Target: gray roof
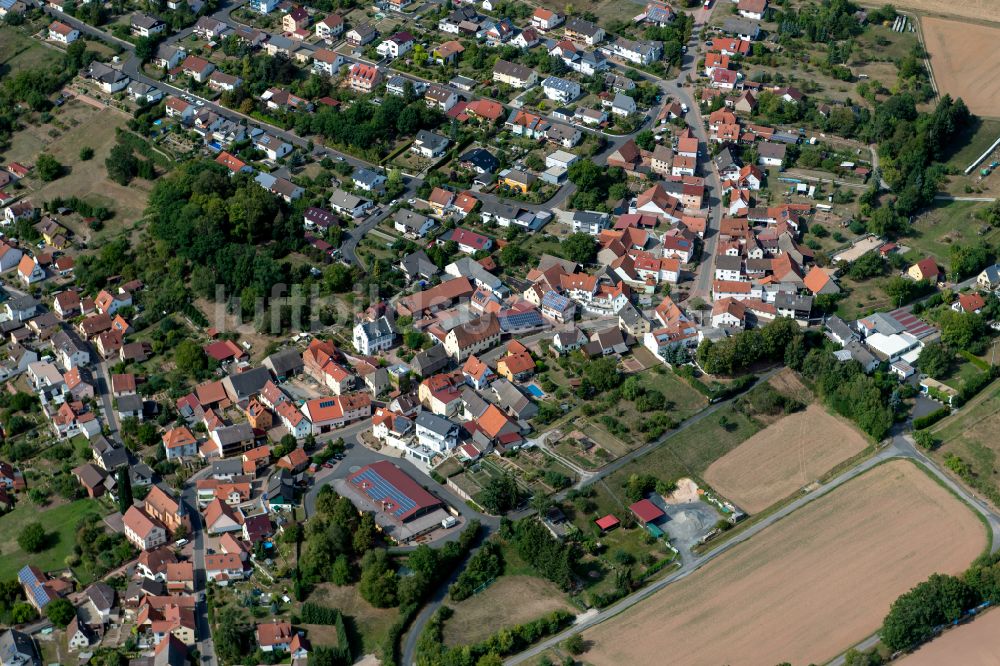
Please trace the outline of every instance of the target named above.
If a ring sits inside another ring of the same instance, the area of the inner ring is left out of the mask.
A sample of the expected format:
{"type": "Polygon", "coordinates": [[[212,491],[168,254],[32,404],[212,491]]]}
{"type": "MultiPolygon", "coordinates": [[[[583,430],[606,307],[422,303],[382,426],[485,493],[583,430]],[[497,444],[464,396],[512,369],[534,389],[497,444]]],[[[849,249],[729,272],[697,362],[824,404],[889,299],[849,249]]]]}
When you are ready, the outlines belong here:
{"type": "Polygon", "coordinates": [[[214,476],[224,476],[239,475],[243,473],[242,462],[239,458],[230,458],[221,460],[213,460],[211,466],[211,474],[214,476]]]}
{"type": "Polygon", "coordinates": [[[104,582],[98,581],[93,584],[85,590],[85,595],[98,611],[105,612],[110,611],[115,605],[116,591],[104,582]]]}
{"type": "Polygon", "coordinates": [[[715,259],[715,268],[717,269],[735,271],[742,271],[743,263],[742,257],[738,256],[724,255],[718,255],[715,259]]]}
{"type": "Polygon", "coordinates": [[[503,378],[497,378],[490,387],[493,392],[499,405],[518,419],[531,419],[537,412],[537,406],[523,394],[520,390],[507,380],[503,378]]]}
{"type": "Polygon", "coordinates": [[[758,153],[760,157],[779,159],[784,159],[786,152],[786,144],[763,142],[758,146],[758,153]]]}
{"type": "Polygon", "coordinates": [[[464,386],[461,391],[461,396],[467,410],[474,418],[478,418],[488,409],[489,403],[478,393],[470,386],[464,386]]]}
{"type": "Polygon", "coordinates": [[[440,436],[446,436],[457,430],[458,426],[448,419],[432,413],[428,411],[421,411],[417,416],[415,421],[416,425],[423,428],[431,431],[440,436]]]}
{"type": "Polygon", "coordinates": [[[731,166],[740,166],[732,151],[729,146],[724,146],[713,159],[718,169],[723,170],[731,166]]]}
{"type": "Polygon", "coordinates": [[[12,311],[27,311],[38,307],[40,303],[37,299],[29,295],[24,295],[22,296],[17,296],[8,300],[6,303],[7,307],[12,311]]]}
{"type": "Polygon", "coordinates": [[[388,316],[383,316],[373,321],[363,321],[360,325],[367,338],[371,339],[396,334],[396,330],[393,322],[388,316]]]}
{"type": "Polygon", "coordinates": [[[226,389],[227,393],[231,393],[230,397],[234,397],[237,401],[247,398],[263,389],[264,385],[271,379],[270,373],[267,368],[259,367],[247,371],[230,375],[223,379],[223,384],[226,389]]]}
{"type": "Polygon", "coordinates": [[[416,136],[416,141],[426,147],[434,151],[445,149],[450,141],[447,137],[425,130],[419,130],[416,136]]]}
{"type": "Polygon", "coordinates": [[[301,371],[304,366],[302,356],[298,350],[289,348],[275,352],[264,359],[263,364],[267,365],[276,376],[282,376],[301,371]]]}
{"type": "Polygon", "coordinates": [[[630,326],[639,323],[645,319],[642,315],[632,304],[628,304],[618,312],[621,321],[630,326]]]}
{"type": "Polygon", "coordinates": [[[436,265],[431,261],[424,250],[420,249],[411,253],[403,258],[400,262],[400,266],[405,273],[412,278],[417,277],[431,278],[440,272],[436,265]]]}
{"type": "Polygon", "coordinates": [[[411,210],[405,209],[399,209],[393,215],[393,220],[395,224],[399,224],[410,230],[416,232],[420,230],[431,218],[411,210]]]}
{"type": "Polygon", "coordinates": [[[448,364],[450,357],[445,349],[443,344],[439,343],[430,348],[420,352],[414,356],[410,363],[411,370],[422,376],[427,376],[443,368],[448,364]]]}
{"type": "Polygon", "coordinates": [[[354,172],[352,178],[355,181],[369,187],[374,187],[379,180],[385,178],[382,175],[367,168],[359,167],[354,172]]]}
{"type": "Polygon", "coordinates": [[[565,29],[569,30],[592,37],[600,32],[600,26],[592,22],[580,18],[572,17],[566,20],[565,29]]]}
{"type": "Polygon", "coordinates": [[[275,48],[283,50],[292,50],[296,44],[290,39],[278,34],[272,34],[268,40],[268,44],[273,45],[275,48]]]}
{"type": "MultiPolygon", "coordinates": [[[[98,454],[103,468],[113,470],[119,467],[129,465],[130,462],[127,450],[123,447],[110,446],[98,454]]],[[[123,409],[119,401],[119,410],[123,409]]]]}
{"type": "Polygon", "coordinates": [[[131,26],[136,27],[150,29],[164,23],[155,17],[154,17],[143,14],[133,14],[131,18],[131,26]]]}
{"type": "Polygon", "coordinates": [[[494,65],[493,72],[524,81],[529,79],[534,72],[534,70],[526,66],[504,60],[498,60],[494,65]]]}
{"type": "Polygon", "coordinates": [[[0,664],[6,665],[24,665],[41,666],[41,661],[33,639],[29,634],[13,629],[8,629],[0,634],[0,664]]]}
{"type": "Polygon", "coordinates": [[[499,291],[503,289],[504,285],[501,279],[488,271],[478,262],[468,257],[462,257],[448,266],[454,266],[461,275],[485,286],[493,291],[499,291]]]}
{"type": "Polygon", "coordinates": [[[856,338],[855,332],[849,327],[847,323],[837,316],[832,316],[825,322],[825,328],[839,339],[846,342],[848,340],[856,338]]]}
{"type": "Polygon", "coordinates": [[[726,19],[722,27],[722,32],[732,35],[746,34],[753,35],[759,31],[760,24],[756,21],[740,17],[733,17],[726,19]]]}
{"type": "Polygon", "coordinates": [[[555,76],[549,76],[542,83],[543,88],[552,88],[568,94],[574,94],[578,92],[580,88],[578,83],[555,76]]]}
{"type": "Polygon", "coordinates": [[[117,398],[117,410],[119,413],[132,412],[142,412],[143,402],[141,397],[135,394],[127,394],[117,398]]]}
{"type": "Polygon", "coordinates": [[[219,440],[222,445],[230,444],[249,440],[253,438],[253,431],[251,427],[248,423],[239,423],[234,425],[219,428],[215,431],[219,440]]]}
{"type": "Polygon", "coordinates": [[[157,581],[144,577],[129,583],[124,594],[124,599],[132,599],[143,596],[147,594],[155,596],[161,595],[165,593],[165,586],[163,582],[157,581]]]}
{"type": "Polygon", "coordinates": [[[346,210],[352,210],[360,206],[367,200],[338,188],[332,194],[330,198],[330,203],[334,208],[338,208],[346,210]]]}
{"type": "Polygon", "coordinates": [[[634,98],[631,97],[622,93],[616,93],[612,103],[612,108],[621,108],[630,111],[635,111],[637,107],[634,98]]]}

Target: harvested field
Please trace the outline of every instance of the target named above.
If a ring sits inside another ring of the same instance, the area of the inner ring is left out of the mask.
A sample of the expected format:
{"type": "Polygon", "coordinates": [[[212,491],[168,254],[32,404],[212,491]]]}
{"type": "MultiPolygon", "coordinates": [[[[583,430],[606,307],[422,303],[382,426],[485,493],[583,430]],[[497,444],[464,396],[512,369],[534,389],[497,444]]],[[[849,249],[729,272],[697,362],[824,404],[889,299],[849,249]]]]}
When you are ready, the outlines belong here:
{"type": "Polygon", "coordinates": [[[630,610],[584,634],[591,647],[583,659],[596,665],[661,663],[669,653],[671,662],[693,665],[803,663],[823,663],[877,629],[893,600],[932,573],[959,573],[981,552],[986,543],[984,526],[974,514],[916,466],[906,461],[893,461],[880,466],[806,506],[630,610]]]}
{"type": "Polygon", "coordinates": [[[950,630],[899,661],[899,666],[934,666],[950,663],[966,666],[1000,666],[1000,612],[994,611],[989,612],[970,623],[950,630]]]}
{"type": "MultiPolygon", "coordinates": [[[[896,0],[892,3],[898,10],[913,10],[923,13],[949,15],[979,21],[988,21],[1000,23],[1000,5],[993,0],[896,0]]],[[[867,3],[876,6],[880,3],[873,3],[867,3]]]]}
{"type": "Polygon", "coordinates": [[[866,439],[852,426],[844,420],[831,415],[821,406],[812,403],[806,410],[786,416],[754,435],[708,467],[703,477],[714,489],[748,513],[757,513],[790,495],[803,486],[815,480],[841,462],[863,451],[868,445],[866,439]]]}
{"type": "Polygon", "coordinates": [[[552,583],[533,576],[514,575],[501,577],[480,593],[458,603],[446,602],[455,611],[455,615],[445,623],[444,642],[449,646],[474,644],[488,637],[502,627],[507,627],[533,620],[558,609],[573,610],[562,594],[552,583]]]}
{"type": "MultiPolygon", "coordinates": [[[[925,42],[936,82],[941,94],[949,94],[954,98],[961,97],[972,112],[982,116],[997,116],[996,100],[1000,95],[1000,80],[994,75],[1000,65],[1000,51],[995,47],[1000,41],[1000,28],[935,18],[923,17],[922,23],[925,42]]],[[[992,12],[1000,16],[1000,3],[991,1],[992,12]]],[[[951,3],[960,7],[969,3],[951,3]]],[[[985,17],[985,10],[978,16],[985,17]]]]}

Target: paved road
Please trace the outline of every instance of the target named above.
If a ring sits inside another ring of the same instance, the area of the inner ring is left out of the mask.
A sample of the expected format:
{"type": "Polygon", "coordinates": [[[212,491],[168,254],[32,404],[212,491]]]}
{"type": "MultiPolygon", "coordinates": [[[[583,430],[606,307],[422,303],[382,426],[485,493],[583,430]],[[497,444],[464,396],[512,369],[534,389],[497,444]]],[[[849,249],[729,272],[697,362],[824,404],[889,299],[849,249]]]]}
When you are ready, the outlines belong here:
{"type": "Polygon", "coordinates": [[[97,366],[96,376],[98,396],[101,401],[102,408],[104,412],[104,419],[112,439],[120,445],[122,442],[120,435],[120,430],[117,412],[113,406],[113,400],[110,382],[110,375],[108,369],[107,362],[102,360],[97,366]]]}
{"type": "Polygon", "coordinates": [[[191,478],[181,494],[181,500],[191,521],[191,538],[193,545],[193,553],[195,580],[197,634],[200,638],[196,644],[202,663],[214,666],[217,662],[214,650],[214,643],[211,636],[211,628],[208,620],[207,605],[204,596],[207,582],[205,568],[206,545],[204,527],[198,507],[195,483],[199,478],[208,477],[211,467],[206,467],[191,478]]]}
{"type": "Polygon", "coordinates": [[[917,449],[909,435],[901,433],[894,436],[887,445],[872,457],[860,463],[832,480],[797,499],[736,535],[714,550],[684,562],[679,570],[663,579],[655,582],[591,617],[505,661],[508,666],[524,663],[537,657],[570,636],[584,631],[617,615],[671,584],[687,577],[727,551],[750,538],[809,503],[825,495],[883,462],[894,459],[907,459],[920,463],[943,484],[967,503],[987,520],[992,531],[991,551],[995,552],[1000,546],[1000,518],[985,502],[970,494],[967,490],[941,471],[930,459],[917,449]]]}

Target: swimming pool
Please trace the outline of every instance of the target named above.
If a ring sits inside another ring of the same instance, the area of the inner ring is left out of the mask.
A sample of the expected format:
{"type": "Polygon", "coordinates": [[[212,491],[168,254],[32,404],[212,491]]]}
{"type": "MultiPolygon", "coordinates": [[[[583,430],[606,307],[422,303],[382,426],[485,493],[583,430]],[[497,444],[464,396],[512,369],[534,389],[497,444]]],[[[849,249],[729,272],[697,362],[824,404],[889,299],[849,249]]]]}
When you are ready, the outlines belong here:
{"type": "Polygon", "coordinates": [[[544,397],[545,393],[535,384],[530,384],[526,386],[526,389],[533,397],[538,398],[544,397]]]}

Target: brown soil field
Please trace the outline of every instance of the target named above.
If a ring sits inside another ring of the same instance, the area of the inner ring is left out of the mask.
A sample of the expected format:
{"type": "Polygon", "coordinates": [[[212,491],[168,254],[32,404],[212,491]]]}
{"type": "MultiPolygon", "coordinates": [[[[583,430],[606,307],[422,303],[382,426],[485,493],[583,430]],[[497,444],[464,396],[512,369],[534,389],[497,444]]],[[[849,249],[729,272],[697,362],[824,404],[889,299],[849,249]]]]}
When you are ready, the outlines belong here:
{"type": "Polygon", "coordinates": [[[551,583],[532,576],[513,575],[502,576],[480,593],[458,603],[445,601],[454,611],[454,616],[445,623],[444,642],[450,646],[473,644],[485,639],[500,629],[536,619],[557,609],[574,610],[560,591],[551,583]]]}
{"type": "Polygon", "coordinates": [[[583,659],[595,665],[663,663],[666,654],[671,662],[693,666],[727,664],[824,663],[878,628],[892,601],[933,572],[957,574],[981,553],[987,541],[984,527],[974,514],[916,466],[906,461],[893,461],[877,467],[806,506],[635,607],[583,634],[589,648],[583,659]]]}
{"type": "MultiPolygon", "coordinates": [[[[1000,23],[1000,5],[994,0],[894,0],[893,5],[899,10],[913,10],[924,13],[948,15],[979,21],[988,21],[1000,23]]],[[[880,6],[876,3],[865,3],[874,6],[880,6]]]]}
{"type": "Polygon", "coordinates": [[[813,396],[811,391],[804,385],[796,373],[789,368],[785,368],[769,379],[768,383],[781,394],[801,401],[807,403],[812,400],[813,396]]]}
{"type": "MultiPolygon", "coordinates": [[[[954,98],[961,97],[972,112],[978,115],[989,117],[998,115],[996,101],[1000,96],[1000,79],[994,75],[1000,66],[1000,49],[995,48],[1000,42],[1000,28],[959,22],[936,18],[924,17],[921,21],[926,45],[935,79],[941,94],[949,94],[954,98]]],[[[1000,14],[1000,3],[990,0],[993,14],[1000,14]]],[[[963,7],[962,2],[952,4],[963,7]]]]}
{"type": "Polygon", "coordinates": [[[1000,666],[1000,613],[994,610],[987,613],[968,624],[952,629],[897,662],[900,666],[938,666],[942,664],[961,664],[965,666],[1000,666]]]}
{"type": "Polygon", "coordinates": [[[811,404],[803,411],[786,416],[756,434],[709,466],[703,477],[711,487],[748,513],[756,513],[787,497],[803,486],[814,481],[843,461],[863,451],[868,445],[867,441],[850,423],[829,414],[822,406],[811,404]]]}

